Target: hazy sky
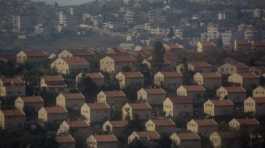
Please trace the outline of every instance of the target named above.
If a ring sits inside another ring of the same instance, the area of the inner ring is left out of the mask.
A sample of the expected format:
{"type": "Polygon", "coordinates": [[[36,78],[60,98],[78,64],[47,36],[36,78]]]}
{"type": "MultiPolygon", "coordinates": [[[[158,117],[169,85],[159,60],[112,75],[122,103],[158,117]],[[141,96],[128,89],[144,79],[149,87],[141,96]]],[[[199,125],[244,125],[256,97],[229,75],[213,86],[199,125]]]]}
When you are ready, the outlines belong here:
{"type": "Polygon", "coordinates": [[[34,1],[44,1],[48,3],[54,3],[55,1],[58,2],[59,5],[77,5],[85,3],[90,1],[94,1],[92,0],[31,0],[34,1]]]}

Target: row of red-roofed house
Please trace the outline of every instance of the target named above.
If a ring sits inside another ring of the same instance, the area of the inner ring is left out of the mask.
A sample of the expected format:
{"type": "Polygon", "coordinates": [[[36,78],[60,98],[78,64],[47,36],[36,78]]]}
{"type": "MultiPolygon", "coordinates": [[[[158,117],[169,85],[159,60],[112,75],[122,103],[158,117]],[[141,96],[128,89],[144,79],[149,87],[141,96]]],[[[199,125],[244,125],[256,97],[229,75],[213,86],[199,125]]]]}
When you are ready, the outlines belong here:
{"type": "MultiPolygon", "coordinates": [[[[125,119],[133,119],[137,117],[141,120],[146,120],[154,115],[151,113],[159,114],[163,113],[166,117],[177,117],[184,114],[194,115],[194,105],[197,98],[189,91],[187,91],[187,86],[180,86],[176,91],[176,96],[168,96],[165,90],[161,88],[143,88],[137,91],[137,97],[136,101],[132,102],[128,100],[126,95],[122,90],[102,91],[99,92],[94,103],[86,103],[86,98],[81,92],[73,93],[65,92],[59,93],[55,99],[57,104],[54,106],[45,106],[45,100],[40,96],[25,96],[17,97],[14,103],[14,108],[9,110],[1,109],[1,127],[3,128],[14,125],[12,124],[6,124],[10,122],[19,123],[21,122],[15,122],[17,117],[25,118],[25,108],[29,108],[38,113],[38,119],[48,122],[60,119],[65,119],[67,115],[68,109],[80,111],[80,115],[85,118],[90,123],[96,123],[101,122],[107,119],[111,119],[113,110],[121,112],[120,118],[125,119]]],[[[246,97],[245,91],[241,89],[233,88],[234,92],[228,91],[229,89],[225,87],[221,87],[215,91],[218,99],[213,99],[207,98],[202,107],[205,114],[214,117],[223,116],[232,117],[235,115],[236,103],[240,104],[240,113],[256,113],[257,116],[264,116],[265,106],[265,89],[260,86],[253,90],[253,93],[252,97],[246,97]],[[227,99],[224,98],[228,95],[227,99]]],[[[193,89],[198,94],[197,89],[193,89]]]]}
{"type": "Polygon", "coordinates": [[[256,130],[260,126],[260,122],[254,118],[234,118],[227,123],[228,127],[226,130],[221,130],[218,124],[215,120],[211,119],[193,119],[189,120],[186,124],[186,129],[181,129],[177,128],[176,124],[170,119],[162,117],[156,117],[158,118],[149,119],[144,122],[144,129],[140,130],[133,130],[126,135],[126,131],[129,127],[130,121],[124,120],[108,120],[103,123],[102,126],[96,129],[83,120],[71,120],[63,121],[60,125],[57,131],[56,141],[62,146],[74,148],[75,144],[84,147],[92,148],[96,147],[101,148],[112,148],[125,147],[138,141],[141,141],[147,144],[151,147],[157,147],[159,144],[159,140],[161,140],[162,136],[167,136],[171,141],[171,146],[176,147],[178,146],[188,148],[192,148],[196,145],[196,148],[201,148],[207,146],[212,145],[212,147],[231,146],[231,145],[235,148],[239,148],[242,146],[240,142],[240,129],[245,129],[250,133],[256,130]],[[203,138],[209,139],[209,143],[202,143],[203,138]],[[124,139],[125,143],[121,143],[120,139],[124,139]]]}

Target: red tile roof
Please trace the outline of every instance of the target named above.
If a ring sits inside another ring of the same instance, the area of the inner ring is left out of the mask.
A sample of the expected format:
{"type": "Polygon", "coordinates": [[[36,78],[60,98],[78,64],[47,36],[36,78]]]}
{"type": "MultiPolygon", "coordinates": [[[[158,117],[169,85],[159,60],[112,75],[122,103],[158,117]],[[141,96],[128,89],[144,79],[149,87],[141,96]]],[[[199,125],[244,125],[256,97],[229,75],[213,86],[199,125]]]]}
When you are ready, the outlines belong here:
{"type": "Polygon", "coordinates": [[[228,92],[229,93],[245,93],[246,91],[243,87],[239,86],[228,86],[224,87],[228,92]]]}
{"type": "Polygon", "coordinates": [[[64,79],[62,75],[47,75],[42,78],[44,78],[46,82],[53,81],[64,81],[64,79]]]}
{"type": "Polygon", "coordinates": [[[184,85],[184,88],[186,88],[188,92],[204,92],[205,90],[206,89],[202,86],[200,85],[184,85]]]}
{"type": "Polygon", "coordinates": [[[260,97],[259,98],[255,98],[254,97],[255,103],[260,105],[265,104],[265,97],[260,97]]]}
{"type": "Polygon", "coordinates": [[[109,142],[118,142],[118,140],[116,136],[114,135],[96,135],[94,136],[96,140],[98,143],[109,142]]]}
{"type": "Polygon", "coordinates": [[[48,52],[47,52],[43,50],[24,50],[24,51],[28,57],[36,57],[34,58],[39,57],[48,57],[48,52]]]}
{"type": "Polygon", "coordinates": [[[1,78],[4,84],[4,86],[8,86],[19,85],[24,85],[25,83],[25,81],[19,76],[11,78],[1,78]]]}
{"type": "Polygon", "coordinates": [[[20,98],[26,103],[44,103],[44,101],[42,97],[40,96],[24,96],[20,98]]]}
{"type": "Polygon", "coordinates": [[[176,126],[174,122],[170,119],[162,118],[158,118],[156,119],[152,119],[152,120],[155,124],[157,127],[157,128],[162,127],[174,127],[175,129],[176,126]]]}
{"type": "Polygon", "coordinates": [[[148,103],[140,102],[138,103],[130,103],[130,107],[131,106],[133,110],[152,110],[152,108],[150,104],[148,103]]]}
{"type": "Polygon", "coordinates": [[[94,53],[93,49],[76,49],[72,50],[68,50],[75,56],[82,56],[82,57],[86,56],[90,56],[94,54],[94,53]]]}
{"type": "Polygon", "coordinates": [[[177,72],[173,71],[163,71],[160,73],[164,74],[165,78],[182,78],[182,75],[177,72]]]}
{"type": "Polygon", "coordinates": [[[78,100],[85,100],[85,96],[81,93],[63,93],[63,95],[67,98],[65,99],[78,100]]]}
{"type": "Polygon", "coordinates": [[[211,119],[200,119],[198,120],[194,120],[199,124],[197,125],[203,127],[218,126],[218,124],[215,120],[211,119]]]}
{"type": "Polygon", "coordinates": [[[122,72],[125,76],[125,77],[129,79],[132,78],[132,79],[135,78],[143,78],[144,77],[142,73],[140,72],[122,72]]]}
{"type": "Polygon", "coordinates": [[[258,77],[258,76],[251,72],[243,72],[245,73],[240,73],[240,74],[243,78],[244,79],[257,79],[258,77]]]}
{"type": "Polygon", "coordinates": [[[159,140],[160,138],[160,137],[159,133],[155,131],[153,132],[149,131],[151,132],[147,131],[137,131],[139,132],[135,132],[141,137],[139,138],[143,138],[149,140],[159,140]]]}
{"type": "Polygon", "coordinates": [[[104,75],[102,73],[98,72],[93,72],[95,73],[87,73],[86,76],[93,80],[94,79],[104,79],[104,75]]]}
{"type": "Polygon", "coordinates": [[[57,106],[48,106],[50,107],[45,107],[46,110],[48,114],[52,114],[65,113],[65,112],[64,108],[57,106]]]}
{"type": "Polygon", "coordinates": [[[89,103],[88,106],[91,107],[91,110],[100,111],[101,110],[105,111],[110,110],[110,106],[106,105],[108,104],[102,103],[89,103]]]}
{"type": "Polygon", "coordinates": [[[221,100],[217,99],[219,100],[211,100],[214,105],[218,107],[233,107],[234,103],[230,100],[221,100]]]}
{"type": "Polygon", "coordinates": [[[26,115],[22,112],[16,109],[10,109],[6,110],[0,110],[4,113],[5,117],[9,118],[12,117],[10,118],[15,117],[19,117],[24,116],[26,115]]]}
{"type": "Polygon", "coordinates": [[[259,124],[259,121],[254,118],[239,118],[241,119],[236,119],[240,124],[242,126],[255,126],[259,124]]]}
{"type": "Polygon", "coordinates": [[[125,93],[123,91],[119,90],[114,90],[110,91],[104,91],[105,95],[108,97],[126,97],[125,93]]]}
{"type": "Polygon", "coordinates": [[[46,76],[42,77],[45,79],[45,83],[49,86],[47,87],[66,87],[66,84],[64,80],[63,76],[59,75],[48,75],[50,76],[46,76]]]}
{"type": "Polygon", "coordinates": [[[126,127],[128,125],[128,121],[124,120],[118,120],[116,121],[110,121],[110,122],[114,128],[119,128],[126,127]]]}
{"type": "Polygon", "coordinates": [[[200,140],[200,136],[198,134],[187,131],[185,131],[181,132],[177,133],[177,134],[180,138],[182,141],[189,140],[200,140]]]}
{"type": "Polygon", "coordinates": [[[67,122],[71,129],[72,128],[87,128],[91,126],[84,120],[70,120],[72,121],[67,121],[67,122]]]}
{"type": "Polygon", "coordinates": [[[75,143],[75,139],[71,136],[73,135],[67,134],[62,134],[64,135],[60,135],[56,136],[56,139],[55,139],[58,144],[74,144],[75,143]]]}
{"type": "Polygon", "coordinates": [[[194,62],[191,64],[195,67],[193,68],[200,70],[198,69],[205,68],[212,68],[212,65],[208,64],[210,63],[204,62],[194,62]]]}
{"type": "Polygon", "coordinates": [[[69,58],[64,58],[63,60],[67,63],[71,65],[81,65],[88,64],[88,61],[86,59],[79,57],[73,57],[69,58]]]}
{"type": "Polygon", "coordinates": [[[128,55],[120,55],[116,54],[118,55],[112,55],[111,58],[113,58],[116,64],[117,63],[135,63],[137,61],[136,58],[132,57],[134,56],[128,55]]]}
{"type": "Polygon", "coordinates": [[[172,104],[177,104],[175,105],[180,104],[193,104],[193,97],[191,96],[173,96],[168,98],[170,98],[170,100],[174,103],[172,104]]]}
{"type": "Polygon", "coordinates": [[[164,89],[160,88],[147,88],[149,89],[145,89],[148,94],[153,95],[165,95],[166,93],[166,91],[164,89]]]}
{"type": "Polygon", "coordinates": [[[214,72],[203,72],[205,73],[200,73],[202,74],[204,79],[221,79],[221,77],[222,77],[220,73],[214,72]]]}

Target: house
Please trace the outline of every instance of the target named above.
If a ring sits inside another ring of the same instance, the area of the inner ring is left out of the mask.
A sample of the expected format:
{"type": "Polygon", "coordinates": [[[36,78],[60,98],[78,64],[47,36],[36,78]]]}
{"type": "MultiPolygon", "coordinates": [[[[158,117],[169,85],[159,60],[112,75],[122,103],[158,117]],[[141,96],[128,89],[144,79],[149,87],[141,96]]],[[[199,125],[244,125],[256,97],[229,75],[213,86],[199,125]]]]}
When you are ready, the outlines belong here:
{"type": "Polygon", "coordinates": [[[236,67],[237,69],[238,74],[239,73],[245,73],[249,72],[250,68],[249,66],[243,63],[236,61],[233,63],[236,67]]]}
{"type": "Polygon", "coordinates": [[[141,85],[139,86],[143,85],[144,81],[144,77],[142,73],[140,72],[120,72],[118,73],[117,73],[115,77],[118,82],[120,88],[123,89],[127,86],[132,85],[139,85],[137,86],[141,85]]]}
{"type": "Polygon", "coordinates": [[[218,67],[217,72],[223,75],[228,75],[238,72],[237,69],[237,67],[236,66],[229,63],[226,63],[218,67]]]}
{"type": "Polygon", "coordinates": [[[193,76],[193,81],[198,85],[202,85],[206,87],[207,88],[215,88],[221,85],[222,83],[222,78],[221,74],[220,74],[216,72],[206,72],[208,73],[204,72],[205,73],[196,72],[193,76]]]}
{"type": "Polygon", "coordinates": [[[133,63],[135,63],[138,61],[132,56],[127,54],[123,54],[119,55],[120,54],[113,54],[115,55],[106,56],[101,59],[100,60],[100,71],[108,73],[112,73],[116,71],[122,71],[123,68],[129,66],[127,67],[131,67],[133,63]]]}
{"type": "Polygon", "coordinates": [[[172,72],[160,71],[162,72],[157,72],[154,76],[154,85],[158,87],[177,88],[175,87],[181,85],[183,81],[182,74],[176,72],[172,72]]]}
{"type": "Polygon", "coordinates": [[[208,135],[212,132],[218,130],[218,124],[215,120],[211,119],[199,119],[195,120],[193,119],[189,121],[186,126],[187,126],[187,130],[192,132],[195,133],[204,135],[208,135]]]}
{"type": "Polygon", "coordinates": [[[104,85],[104,75],[100,72],[92,72],[90,73],[85,73],[87,74],[79,73],[76,77],[76,82],[77,84],[81,81],[82,77],[84,79],[88,79],[98,86],[99,86],[99,87],[104,85]]]}
{"type": "Polygon", "coordinates": [[[157,145],[157,143],[160,138],[160,134],[156,131],[151,132],[149,131],[133,131],[128,137],[128,144],[130,144],[135,143],[133,142],[140,140],[138,141],[146,142],[148,146],[152,147],[156,147],[157,145]]]}
{"type": "Polygon", "coordinates": [[[222,87],[222,86],[216,90],[216,95],[221,99],[225,98],[227,95],[227,98],[231,100],[236,104],[240,104],[240,103],[242,104],[244,100],[245,97],[246,99],[246,91],[243,87],[239,86],[230,86],[222,87]]]}
{"type": "Polygon", "coordinates": [[[115,71],[115,63],[114,59],[108,56],[103,57],[105,58],[100,59],[100,71],[108,73],[114,73],[115,71]]]}
{"type": "Polygon", "coordinates": [[[85,136],[85,138],[90,134],[88,133],[92,133],[94,131],[91,128],[90,124],[85,120],[81,119],[78,119],[74,120],[68,120],[67,123],[69,126],[69,128],[73,130],[72,132],[75,137],[80,137],[78,138],[82,137],[84,138],[85,136]]]}
{"type": "Polygon", "coordinates": [[[57,131],[57,135],[62,135],[71,134],[74,138],[76,141],[76,147],[82,147],[86,146],[86,144],[85,142],[87,137],[94,132],[92,128],[89,123],[85,120],[79,119],[75,119],[77,120],[69,120],[65,121],[65,120],[61,123],[57,131]]]}
{"type": "Polygon", "coordinates": [[[119,109],[127,102],[127,98],[125,93],[121,90],[112,90],[110,91],[100,91],[97,95],[97,102],[100,103],[105,103],[109,104],[111,108],[116,107],[118,109],[119,109]]]}
{"type": "Polygon", "coordinates": [[[216,131],[212,132],[209,136],[209,140],[214,148],[218,148],[222,146],[222,140],[221,135],[217,132],[216,131]]]}
{"type": "Polygon", "coordinates": [[[66,50],[61,50],[57,55],[58,58],[70,58],[74,56],[70,51],[66,50]]]}
{"type": "Polygon", "coordinates": [[[56,59],[51,63],[50,68],[56,71],[57,73],[62,74],[66,74],[70,73],[69,66],[67,62],[63,59],[62,58],[58,58],[56,59]]]}
{"type": "Polygon", "coordinates": [[[200,96],[204,96],[203,95],[205,91],[205,88],[203,86],[199,85],[183,85],[179,86],[176,90],[177,97],[178,96],[192,96],[195,102],[199,101],[198,100],[199,95],[200,96]]]}
{"type": "Polygon", "coordinates": [[[86,121],[90,123],[94,123],[103,122],[110,118],[111,110],[109,105],[105,103],[84,103],[81,108],[80,110],[80,114],[84,117],[86,121]]]}
{"type": "Polygon", "coordinates": [[[117,120],[113,121],[113,120],[111,121],[107,120],[104,124],[103,122],[102,129],[105,133],[106,132],[112,133],[117,136],[119,137],[122,136],[122,135],[124,131],[127,127],[128,125],[128,121],[124,120],[117,120]]]}
{"type": "Polygon", "coordinates": [[[73,57],[69,58],[58,58],[54,61],[51,63],[50,68],[55,70],[57,73],[62,74],[69,74],[71,72],[77,73],[79,72],[88,71],[90,67],[90,66],[89,62],[85,59],[80,57],[73,57]]]}
{"type": "Polygon", "coordinates": [[[60,135],[57,135],[55,138],[56,143],[58,144],[58,148],[75,148],[76,141],[75,140],[71,134],[64,134],[60,135]]]}
{"type": "Polygon", "coordinates": [[[252,94],[253,98],[261,98],[265,97],[265,88],[262,86],[257,86],[254,90],[253,88],[252,94]]]}
{"type": "Polygon", "coordinates": [[[219,116],[232,116],[234,111],[234,103],[230,100],[218,99],[214,99],[216,100],[207,100],[204,104],[204,113],[210,116],[218,117],[219,116]]]}
{"type": "Polygon", "coordinates": [[[91,135],[87,138],[86,143],[87,141],[87,148],[118,148],[119,146],[119,142],[116,136],[112,134],[108,135],[107,134],[103,135],[91,135]]]}
{"type": "Polygon", "coordinates": [[[249,97],[244,100],[244,105],[243,109],[244,113],[256,113],[256,104],[255,100],[251,97],[249,97]]]}
{"type": "Polygon", "coordinates": [[[70,108],[70,109],[79,110],[85,101],[85,97],[82,93],[78,92],[74,93],[63,92],[65,93],[60,93],[56,98],[56,105],[61,107],[65,109],[66,110],[70,108]]]}
{"type": "MultiPolygon", "coordinates": [[[[237,70],[236,72],[241,73],[249,72],[250,68],[249,66],[245,64],[234,59],[227,57],[229,58],[225,58],[224,61],[226,63],[231,64],[235,66],[237,70]]],[[[232,74],[231,72],[230,74],[232,74]]]]}
{"type": "Polygon", "coordinates": [[[252,88],[253,86],[257,86],[259,84],[259,80],[257,75],[253,73],[249,72],[245,72],[240,74],[243,78],[243,87],[246,88],[252,88]]]}
{"type": "Polygon", "coordinates": [[[12,97],[21,96],[25,96],[26,86],[25,87],[25,82],[21,77],[5,78],[1,77],[3,78],[0,78],[0,98],[1,96],[4,97],[12,97]]]}
{"type": "Polygon", "coordinates": [[[64,108],[57,106],[50,106],[48,107],[43,107],[39,109],[38,114],[38,119],[44,122],[48,122],[61,121],[67,118],[67,113],[64,109],[64,108]]]}
{"type": "Polygon", "coordinates": [[[233,118],[233,119],[229,121],[228,125],[230,126],[228,127],[234,130],[247,129],[245,130],[251,131],[256,130],[260,123],[259,122],[259,121],[254,118],[233,118]]]}
{"type": "Polygon", "coordinates": [[[76,57],[67,58],[63,59],[69,66],[69,71],[72,72],[77,73],[81,72],[85,72],[89,70],[90,68],[90,64],[85,58],[74,56],[76,57]]]}
{"type": "Polygon", "coordinates": [[[48,53],[42,50],[23,50],[19,51],[16,55],[16,62],[20,64],[23,64],[28,61],[35,62],[39,62],[43,61],[48,60],[48,53]]]}
{"type": "Polygon", "coordinates": [[[195,144],[196,146],[196,148],[201,148],[201,139],[199,135],[198,134],[187,131],[183,131],[181,132],[175,132],[170,135],[170,140],[172,141],[172,145],[175,146],[186,148],[194,148],[195,144]]]}
{"type": "Polygon", "coordinates": [[[265,98],[255,98],[256,108],[256,115],[259,116],[264,116],[265,114],[265,98]]]}
{"type": "Polygon", "coordinates": [[[95,49],[89,48],[91,49],[78,49],[70,50],[71,53],[75,56],[87,59],[90,59],[95,53],[95,49]]]}
{"type": "Polygon", "coordinates": [[[141,89],[137,91],[137,100],[141,101],[145,101],[149,103],[153,107],[158,107],[162,106],[163,101],[166,96],[166,91],[164,89],[160,88],[145,88],[147,89],[142,88],[141,89]]]}
{"type": "Polygon", "coordinates": [[[131,120],[135,118],[138,118],[140,120],[146,120],[150,118],[151,116],[151,114],[152,108],[150,104],[146,102],[140,102],[136,103],[126,103],[122,108],[122,118],[123,120],[127,120],[127,119],[131,120]]]}
{"type": "Polygon", "coordinates": [[[230,83],[239,85],[244,87],[245,88],[252,88],[252,87],[257,85],[258,83],[258,77],[253,73],[247,72],[249,73],[240,73],[242,74],[235,73],[231,74],[228,78],[228,82],[230,83]]]}
{"type": "Polygon", "coordinates": [[[62,91],[67,87],[67,86],[64,80],[63,76],[59,75],[47,75],[42,77],[41,76],[40,83],[40,88],[48,90],[52,90],[57,92],[62,91]]]}
{"type": "Polygon", "coordinates": [[[5,87],[3,82],[1,78],[0,80],[0,97],[5,97],[6,95],[6,87],[5,87]]]}
{"type": "Polygon", "coordinates": [[[24,123],[26,119],[25,117],[25,113],[17,109],[12,109],[4,110],[0,109],[0,127],[1,129],[5,129],[14,128],[19,126],[23,126],[24,123]]]}
{"type": "Polygon", "coordinates": [[[167,97],[163,102],[163,111],[165,114],[165,116],[171,117],[175,117],[183,115],[193,115],[194,108],[193,107],[193,98],[190,96],[176,96],[172,97],[167,97]]]}
{"type": "Polygon", "coordinates": [[[212,72],[214,69],[213,65],[210,65],[209,63],[201,61],[201,62],[196,61],[198,62],[193,62],[192,65],[194,68],[194,70],[193,71],[205,73],[212,72]]]}
{"type": "MultiPolygon", "coordinates": [[[[176,66],[176,72],[180,74],[182,74],[184,70],[184,66],[186,65],[183,64],[179,64],[177,65],[176,66]]],[[[190,71],[194,71],[194,67],[191,63],[187,63],[186,67],[187,65],[187,70],[190,71]]]]}
{"type": "Polygon", "coordinates": [[[241,146],[240,142],[238,138],[241,136],[237,134],[239,133],[237,133],[232,131],[216,131],[212,132],[209,136],[209,141],[210,141],[212,146],[215,147],[222,147],[227,146],[235,148],[241,148],[241,146]]]}
{"type": "Polygon", "coordinates": [[[216,96],[220,98],[221,99],[223,99],[228,96],[228,92],[225,87],[222,86],[220,87],[216,90],[216,96]]]}
{"type": "Polygon", "coordinates": [[[243,86],[243,78],[240,74],[236,73],[234,73],[228,76],[228,80],[227,81],[232,84],[237,84],[235,85],[243,86]]]}
{"type": "Polygon", "coordinates": [[[161,134],[168,134],[168,135],[176,131],[176,127],[175,122],[170,119],[165,118],[161,117],[154,119],[150,119],[146,122],[145,123],[145,127],[146,131],[153,132],[157,131],[161,134]]]}
{"type": "Polygon", "coordinates": [[[14,103],[15,104],[15,108],[19,109],[20,111],[24,111],[25,108],[31,108],[35,111],[37,111],[42,107],[44,106],[44,101],[42,97],[40,96],[24,96],[22,97],[17,97],[14,103]]]}

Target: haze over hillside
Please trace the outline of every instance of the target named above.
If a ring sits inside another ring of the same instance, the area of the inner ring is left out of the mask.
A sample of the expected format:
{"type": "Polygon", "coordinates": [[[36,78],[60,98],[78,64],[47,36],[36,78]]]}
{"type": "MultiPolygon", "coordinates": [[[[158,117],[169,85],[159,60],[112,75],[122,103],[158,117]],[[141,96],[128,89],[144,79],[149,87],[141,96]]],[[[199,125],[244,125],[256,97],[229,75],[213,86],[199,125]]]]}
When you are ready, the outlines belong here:
{"type": "Polygon", "coordinates": [[[34,1],[43,1],[48,3],[52,3],[56,2],[60,5],[78,5],[92,1],[94,0],[31,0],[34,1]]]}

